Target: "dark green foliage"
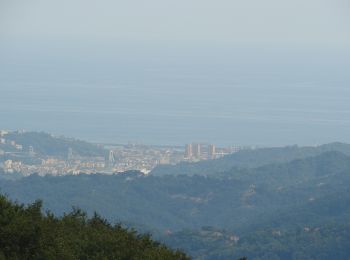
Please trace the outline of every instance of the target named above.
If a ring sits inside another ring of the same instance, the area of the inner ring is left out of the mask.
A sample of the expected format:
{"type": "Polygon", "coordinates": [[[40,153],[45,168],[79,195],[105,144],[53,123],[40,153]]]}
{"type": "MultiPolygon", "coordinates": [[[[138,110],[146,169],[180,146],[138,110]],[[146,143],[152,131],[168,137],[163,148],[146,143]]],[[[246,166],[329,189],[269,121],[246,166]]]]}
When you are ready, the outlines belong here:
{"type": "Polygon", "coordinates": [[[51,212],[43,215],[41,211],[41,202],[39,201],[27,206],[20,205],[12,203],[3,196],[0,196],[0,259],[115,259],[188,259],[184,254],[178,251],[172,251],[160,244],[151,240],[149,236],[145,235],[139,235],[135,232],[126,230],[119,225],[112,225],[95,213],[92,218],[88,218],[85,213],[78,209],[76,209],[60,218],[55,217],[51,212]]]}

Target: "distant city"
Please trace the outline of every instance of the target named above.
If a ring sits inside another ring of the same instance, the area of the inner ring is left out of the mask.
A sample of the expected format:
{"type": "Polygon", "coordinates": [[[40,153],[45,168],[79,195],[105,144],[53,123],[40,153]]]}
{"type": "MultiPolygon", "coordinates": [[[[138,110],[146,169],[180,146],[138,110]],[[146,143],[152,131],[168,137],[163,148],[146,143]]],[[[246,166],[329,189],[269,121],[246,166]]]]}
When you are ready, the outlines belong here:
{"type": "Polygon", "coordinates": [[[11,174],[18,174],[22,176],[28,176],[32,174],[45,175],[74,175],[82,173],[89,174],[100,173],[111,174],[137,170],[145,174],[149,174],[153,169],[159,165],[174,165],[183,162],[195,162],[216,159],[231,154],[235,153],[243,149],[254,149],[254,147],[231,146],[227,147],[218,147],[214,144],[202,143],[192,143],[182,146],[163,146],[136,144],[131,143],[127,144],[93,144],[85,143],[99,152],[89,154],[81,152],[81,148],[75,149],[74,139],[65,139],[62,137],[38,133],[39,138],[36,139],[37,144],[31,141],[26,131],[14,131],[0,130],[0,168],[4,173],[11,174]],[[50,152],[59,149],[54,146],[59,146],[62,151],[61,153],[50,152]],[[49,152],[45,152],[42,146],[49,146],[49,152]],[[50,141],[50,145],[44,143],[50,141]],[[41,140],[40,135],[44,135],[41,140]]]}

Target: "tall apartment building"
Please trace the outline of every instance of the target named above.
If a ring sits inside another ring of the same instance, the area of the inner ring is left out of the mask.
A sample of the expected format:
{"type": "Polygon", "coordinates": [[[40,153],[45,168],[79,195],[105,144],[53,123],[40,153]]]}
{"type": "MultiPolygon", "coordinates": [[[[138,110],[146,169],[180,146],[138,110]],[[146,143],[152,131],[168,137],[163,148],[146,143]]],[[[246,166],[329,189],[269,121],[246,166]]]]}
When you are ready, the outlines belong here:
{"type": "Polygon", "coordinates": [[[187,144],[185,150],[185,158],[188,159],[192,158],[193,155],[192,150],[192,144],[187,144]]]}
{"type": "Polygon", "coordinates": [[[197,159],[200,159],[201,157],[201,145],[199,144],[193,144],[193,157],[197,159]]]}
{"type": "Polygon", "coordinates": [[[211,143],[208,147],[208,159],[215,159],[216,157],[216,146],[212,144],[211,143]]]}

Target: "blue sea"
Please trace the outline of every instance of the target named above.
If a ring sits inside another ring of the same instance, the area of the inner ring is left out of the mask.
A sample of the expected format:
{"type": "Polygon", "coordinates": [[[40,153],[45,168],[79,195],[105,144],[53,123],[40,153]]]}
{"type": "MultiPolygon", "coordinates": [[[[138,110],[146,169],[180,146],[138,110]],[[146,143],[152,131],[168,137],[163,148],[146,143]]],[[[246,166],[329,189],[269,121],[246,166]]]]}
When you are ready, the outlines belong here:
{"type": "Polygon", "coordinates": [[[0,77],[0,129],[23,129],[33,131],[43,131],[94,142],[113,143],[137,142],[147,144],[161,144],[182,145],[189,142],[206,142],[221,145],[250,145],[275,146],[292,144],[313,145],[336,141],[350,142],[350,77],[347,72],[348,64],[340,62],[326,64],[319,60],[312,62],[269,62],[264,60],[239,62],[228,60],[219,61],[212,58],[187,62],[169,58],[166,62],[153,59],[148,63],[146,58],[140,63],[126,62],[94,63],[52,64],[43,62],[12,64],[7,68],[4,63],[0,77]]]}

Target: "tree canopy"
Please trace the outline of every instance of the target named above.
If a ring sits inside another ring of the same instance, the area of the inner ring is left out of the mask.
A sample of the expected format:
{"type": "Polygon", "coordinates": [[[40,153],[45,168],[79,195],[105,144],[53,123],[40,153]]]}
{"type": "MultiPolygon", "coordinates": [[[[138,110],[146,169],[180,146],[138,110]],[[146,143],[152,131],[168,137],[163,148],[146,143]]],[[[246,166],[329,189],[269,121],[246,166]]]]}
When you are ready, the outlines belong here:
{"type": "Polygon", "coordinates": [[[179,251],[172,251],[165,246],[152,240],[149,235],[139,235],[134,231],[125,229],[120,225],[112,225],[96,213],[89,219],[85,213],[79,209],[74,209],[69,213],[61,217],[55,217],[50,211],[43,215],[41,201],[37,201],[26,206],[11,202],[5,196],[0,196],[0,259],[189,259],[186,255],[179,251]]]}

